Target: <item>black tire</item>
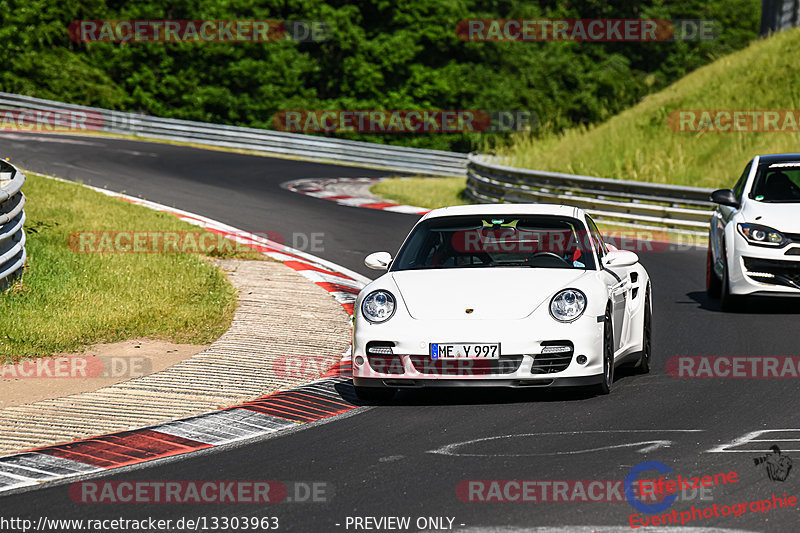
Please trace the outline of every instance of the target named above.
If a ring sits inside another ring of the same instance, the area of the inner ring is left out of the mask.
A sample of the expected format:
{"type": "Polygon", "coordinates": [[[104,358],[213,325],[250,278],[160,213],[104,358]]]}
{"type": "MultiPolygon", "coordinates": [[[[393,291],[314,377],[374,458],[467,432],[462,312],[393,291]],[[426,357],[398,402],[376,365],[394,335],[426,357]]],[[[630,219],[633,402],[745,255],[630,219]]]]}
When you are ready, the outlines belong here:
{"type": "Polygon", "coordinates": [[[609,394],[613,385],[614,375],[614,339],[613,326],[610,305],[606,311],[604,322],[603,351],[603,378],[601,383],[595,386],[595,392],[600,395],[605,395],[609,394]]]}
{"type": "Polygon", "coordinates": [[[639,359],[635,366],[636,372],[640,374],[646,374],[650,372],[652,356],[652,314],[651,291],[650,287],[648,286],[645,299],[645,312],[643,324],[643,349],[640,353],[639,359]]]}
{"type": "Polygon", "coordinates": [[[742,298],[731,294],[730,289],[729,270],[727,260],[727,254],[725,248],[723,248],[723,278],[721,283],[720,302],[721,309],[726,312],[734,312],[739,310],[741,304],[742,298]]]}
{"type": "Polygon", "coordinates": [[[361,400],[371,402],[383,402],[390,401],[395,395],[398,389],[387,387],[366,387],[354,386],[356,396],[361,400]]]}
{"type": "Polygon", "coordinates": [[[717,299],[721,296],[722,283],[714,271],[713,264],[713,256],[710,243],[709,245],[707,259],[706,284],[706,291],[708,296],[713,299],[717,299]]]}

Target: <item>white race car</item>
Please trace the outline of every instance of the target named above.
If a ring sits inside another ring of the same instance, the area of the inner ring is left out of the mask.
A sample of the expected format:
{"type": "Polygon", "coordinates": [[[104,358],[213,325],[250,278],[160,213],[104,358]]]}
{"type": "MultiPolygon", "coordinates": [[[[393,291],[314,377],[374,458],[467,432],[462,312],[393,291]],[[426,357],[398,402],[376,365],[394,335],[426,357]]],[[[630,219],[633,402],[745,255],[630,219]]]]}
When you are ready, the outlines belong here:
{"type": "Polygon", "coordinates": [[[774,296],[800,296],[800,154],[774,154],[757,156],[750,161],[733,189],[716,190],[710,198],[719,205],[712,216],[706,269],[707,291],[710,296],[720,298],[723,310],[736,310],[745,295],[774,296]]]}
{"type": "Polygon", "coordinates": [[[594,222],[580,209],[566,206],[505,204],[448,207],[431,211],[416,224],[393,260],[388,252],[374,252],[364,260],[369,268],[389,271],[362,289],[355,306],[353,351],[353,382],[358,396],[368,400],[390,399],[399,387],[454,386],[500,386],[511,387],[592,386],[600,393],[609,393],[614,379],[614,367],[625,361],[634,364],[642,372],[650,371],[652,307],[650,279],[635,253],[606,246],[594,222]]]}

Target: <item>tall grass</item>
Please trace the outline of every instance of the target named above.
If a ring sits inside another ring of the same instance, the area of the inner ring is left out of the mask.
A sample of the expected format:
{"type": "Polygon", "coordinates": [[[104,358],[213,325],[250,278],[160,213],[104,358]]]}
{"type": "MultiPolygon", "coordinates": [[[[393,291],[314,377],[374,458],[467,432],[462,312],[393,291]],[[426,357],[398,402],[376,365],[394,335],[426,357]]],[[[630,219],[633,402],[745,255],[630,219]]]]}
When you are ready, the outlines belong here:
{"type": "Polygon", "coordinates": [[[746,49],[724,57],[694,72],[662,91],[647,97],[641,103],[597,126],[571,129],[560,135],[549,135],[541,138],[520,134],[507,145],[496,149],[506,164],[518,167],[651,182],[707,187],[731,187],[748,161],[758,153],[800,152],[800,134],[789,132],[676,132],[667,125],[667,115],[676,110],[797,110],[800,102],[800,69],[796,66],[800,53],[800,29],[792,29],[754,43],[746,49]]]}

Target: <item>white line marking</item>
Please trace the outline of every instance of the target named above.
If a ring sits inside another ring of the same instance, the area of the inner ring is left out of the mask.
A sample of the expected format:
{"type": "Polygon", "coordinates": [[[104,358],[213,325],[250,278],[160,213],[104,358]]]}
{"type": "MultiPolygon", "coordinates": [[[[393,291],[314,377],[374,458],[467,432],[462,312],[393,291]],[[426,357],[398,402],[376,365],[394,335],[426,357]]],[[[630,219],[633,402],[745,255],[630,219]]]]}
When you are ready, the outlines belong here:
{"type": "Polygon", "coordinates": [[[28,467],[47,472],[52,472],[56,474],[64,474],[83,473],[101,469],[101,468],[72,460],[35,452],[26,452],[18,455],[7,456],[0,459],[0,468],[4,464],[28,467]]]}
{"type": "Polygon", "coordinates": [[[613,434],[620,433],[625,434],[662,432],[685,433],[701,432],[705,430],[692,429],[674,430],[663,430],[655,429],[651,430],[596,430],[561,432],[549,432],[503,435],[476,439],[454,443],[432,450],[425,453],[464,457],[523,457],[581,454],[612,449],[648,445],[637,451],[642,454],[659,448],[671,446],[672,441],[666,440],[652,440],[612,445],[589,449],[540,453],[507,454],[499,453],[483,453],[473,454],[456,452],[458,448],[482,442],[518,438],[560,435],[601,434],[613,434]]]}
{"type": "Polygon", "coordinates": [[[0,492],[9,490],[25,486],[36,485],[38,482],[30,480],[22,481],[18,480],[5,475],[0,475],[0,492]]]}
{"type": "Polygon", "coordinates": [[[324,273],[313,270],[298,270],[297,272],[307,279],[315,283],[324,282],[337,284],[359,290],[364,286],[354,280],[343,278],[339,276],[324,273]]]}
{"type": "MultiPolygon", "coordinates": [[[[760,430],[748,433],[741,437],[737,438],[730,442],[716,446],[702,453],[755,453],[768,451],[768,446],[758,449],[751,449],[737,450],[729,449],[747,444],[752,442],[773,444],[783,442],[798,442],[800,439],[785,439],[778,437],[774,439],[756,439],[755,437],[771,433],[792,432],[800,432],[800,429],[772,429],[768,430],[760,430]]],[[[800,452],[800,449],[785,449],[781,446],[781,451],[790,452],[800,452]]]]}
{"type": "Polygon", "coordinates": [[[383,208],[383,210],[405,214],[416,214],[421,215],[427,213],[429,210],[420,207],[403,205],[394,206],[383,208]]]}
{"type": "Polygon", "coordinates": [[[34,452],[30,452],[19,455],[5,457],[0,460],[0,493],[22,487],[37,485],[45,481],[68,478],[104,470],[98,467],[81,463],[71,460],[34,452]],[[3,469],[5,464],[7,470],[13,467],[45,472],[48,477],[24,477],[3,469]]]}
{"type": "Polygon", "coordinates": [[[11,140],[13,140],[47,142],[63,144],[67,144],[89,146],[103,146],[101,143],[95,142],[72,139],[67,139],[55,137],[49,138],[45,135],[40,135],[36,136],[27,134],[7,133],[0,130],[0,138],[11,140]]]}

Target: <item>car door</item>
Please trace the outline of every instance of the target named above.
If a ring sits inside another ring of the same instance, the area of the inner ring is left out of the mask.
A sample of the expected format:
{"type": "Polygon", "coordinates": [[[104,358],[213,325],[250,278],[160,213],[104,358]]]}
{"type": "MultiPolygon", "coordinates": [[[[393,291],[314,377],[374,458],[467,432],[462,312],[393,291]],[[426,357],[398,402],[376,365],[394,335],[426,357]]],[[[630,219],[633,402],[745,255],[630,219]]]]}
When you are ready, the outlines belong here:
{"type": "Polygon", "coordinates": [[[587,216],[587,223],[593,244],[598,254],[598,260],[608,281],[610,296],[612,304],[612,312],[615,346],[615,351],[625,344],[628,333],[626,325],[627,321],[626,311],[628,294],[630,286],[630,267],[607,267],[603,265],[603,259],[608,252],[608,248],[604,241],[600,232],[593,220],[587,216]]]}

